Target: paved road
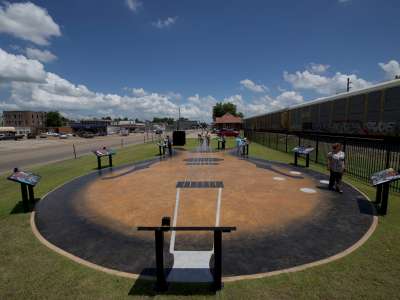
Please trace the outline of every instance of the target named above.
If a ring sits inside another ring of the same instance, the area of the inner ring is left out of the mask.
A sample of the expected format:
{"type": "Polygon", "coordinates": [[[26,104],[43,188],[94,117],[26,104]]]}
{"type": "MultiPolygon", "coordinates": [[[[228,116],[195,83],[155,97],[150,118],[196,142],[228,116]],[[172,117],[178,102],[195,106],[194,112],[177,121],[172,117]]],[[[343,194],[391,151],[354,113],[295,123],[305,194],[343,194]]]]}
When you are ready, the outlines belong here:
{"type": "MultiPolygon", "coordinates": [[[[58,138],[52,138],[31,140],[9,141],[0,141],[0,173],[6,172],[10,172],[14,167],[25,168],[29,166],[41,164],[68,159],[74,157],[73,150],[73,145],[75,145],[76,152],[78,157],[89,153],[94,149],[104,146],[116,148],[120,148],[123,140],[123,146],[144,143],[144,133],[137,133],[122,137],[117,135],[113,136],[97,137],[90,139],[76,137],[72,137],[63,141],[58,138]]],[[[151,141],[151,134],[148,136],[151,141]]]]}
{"type": "MultiPolygon", "coordinates": [[[[123,136],[116,135],[86,139],[85,138],[73,137],[64,140],[54,137],[43,139],[11,141],[0,141],[0,174],[6,172],[10,172],[14,167],[18,167],[22,169],[36,165],[69,159],[74,157],[73,148],[74,144],[76,151],[78,157],[84,155],[89,154],[93,150],[105,146],[119,149],[122,146],[138,144],[143,143],[145,138],[147,141],[156,140],[156,135],[151,133],[147,134],[139,133],[134,133],[127,136],[123,136]]],[[[197,137],[197,131],[191,130],[187,132],[187,137],[197,137]]]]}

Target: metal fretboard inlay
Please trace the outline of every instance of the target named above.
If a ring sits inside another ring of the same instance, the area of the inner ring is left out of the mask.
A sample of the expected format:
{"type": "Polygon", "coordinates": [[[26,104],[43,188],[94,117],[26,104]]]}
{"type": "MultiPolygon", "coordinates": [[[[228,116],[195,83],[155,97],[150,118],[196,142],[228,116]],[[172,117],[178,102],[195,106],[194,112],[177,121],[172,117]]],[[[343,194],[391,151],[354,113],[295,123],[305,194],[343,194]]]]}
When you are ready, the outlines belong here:
{"type": "Polygon", "coordinates": [[[224,186],[223,182],[221,181],[178,181],[176,185],[176,188],[223,188],[224,186]]]}

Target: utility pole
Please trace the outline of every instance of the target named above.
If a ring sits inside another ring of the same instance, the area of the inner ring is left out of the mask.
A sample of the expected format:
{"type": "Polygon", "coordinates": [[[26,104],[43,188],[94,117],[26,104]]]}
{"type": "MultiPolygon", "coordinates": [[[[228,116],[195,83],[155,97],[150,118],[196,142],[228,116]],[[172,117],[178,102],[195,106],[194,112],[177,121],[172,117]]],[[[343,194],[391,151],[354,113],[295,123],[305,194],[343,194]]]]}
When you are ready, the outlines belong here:
{"type": "Polygon", "coordinates": [[[181,119],[180,106],[178,109],[178,119],[177,126],[177,130],[180,130],[180,117],[181,119]]]}
{"type": "Polygon", "coordinates": [[[347,92],[349,92],[351,88],[351,86],[350,86],[352,82],[351,83],[350,78],[347,78],[347,92]]]}

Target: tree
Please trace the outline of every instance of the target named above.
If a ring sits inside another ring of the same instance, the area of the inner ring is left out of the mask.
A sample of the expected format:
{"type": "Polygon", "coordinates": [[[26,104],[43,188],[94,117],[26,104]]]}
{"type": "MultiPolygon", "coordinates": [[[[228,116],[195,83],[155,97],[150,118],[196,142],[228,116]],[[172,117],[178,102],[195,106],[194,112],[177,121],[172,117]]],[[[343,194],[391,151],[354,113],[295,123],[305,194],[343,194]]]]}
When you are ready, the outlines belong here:
{"type": "Polygon", "coordinates": [[[227,113],[229,113],[235,116],[238,116],[243,117],[243,113],[239,112],[238,114],[237,109],[237,108],[235,104],[228,102],[222,103],[224,102],[218,102],[213,108],[213,121],[214,119],[214,122],[217,117],[221,117],[227,113]]]}
{"type": "Polygon", "coordinates": [[[153,123],[165,123],[169,125],[170,125],[174,124],[174,120],[173,118],[163,117],[165,118],[154,117],[153,119],[153,123]]]}
{"type": "Polygon", "coordinates": [[[46,126],[49,127],[59,127],[63,126],[67,123],[68,119],[64,118],[58,111],[51,111],[47,113],[46,120],[46,126]]]}

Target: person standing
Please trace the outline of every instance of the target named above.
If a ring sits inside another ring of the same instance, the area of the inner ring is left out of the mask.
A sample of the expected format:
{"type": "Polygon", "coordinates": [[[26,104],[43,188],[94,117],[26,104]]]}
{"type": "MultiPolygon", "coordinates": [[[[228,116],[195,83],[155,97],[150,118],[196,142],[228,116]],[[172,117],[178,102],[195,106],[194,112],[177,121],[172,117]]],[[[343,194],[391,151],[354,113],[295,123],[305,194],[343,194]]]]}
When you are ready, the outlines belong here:
{"type": "Polygon", "coordinates": [[[221,139],[221,143],[222,145],[221,146],[222,150],[226,150],[225,149],[226,140],[224,134],[222,134],[221,139]]]}
{"type": "Polygon", "coordinates": [[[206,137],[205,135],[206,139],[207,147],[211,146],[210,145],[210,139],[211,137],[209,132],[207,130],[206,133],[206,137]]]}
{"type": "Polygon", "coordinates": [[[241,139],[239,135],[238,135],[235,140],[236,145],[236,149],[237,155],[240,155],[240,153],[241,139]]]}
{"type": "Polygon", "coordinates": [[[341,152],[342,147],[340,143],[336,143],[332,145],[332,151],[328,153],[328,170],[330,171],[329,188],[331,190],[335,190],[340,193],[342,193],[343,192],[341,188],[342,177],[345,170],[345,154],[342,150],[341,152]]]}
{"type": "Polygon", "coordinates": [[[172,142],[169,136],[168,134],[166,142],[168,148],[169,156],[172,156],[172,142]]]}

